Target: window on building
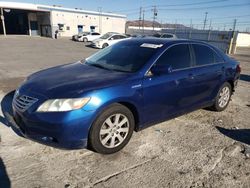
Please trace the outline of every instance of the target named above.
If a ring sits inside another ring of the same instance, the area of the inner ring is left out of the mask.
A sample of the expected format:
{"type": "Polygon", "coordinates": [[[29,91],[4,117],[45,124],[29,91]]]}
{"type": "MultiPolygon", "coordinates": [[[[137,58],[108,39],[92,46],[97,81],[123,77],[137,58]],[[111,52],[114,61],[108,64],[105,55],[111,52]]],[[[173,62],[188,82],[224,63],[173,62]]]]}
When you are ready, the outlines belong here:
{"type": "Polygon", "coordinates": [[[61,31],[65,30],[64,29],[64,24],[58,24],[58,29],[61,31]]]}
{"type": "Polygon", "coordinates": [[[65,29],[70,30],[70,26],[66,26],[68,27],[65,29]]]}
{"type": "Polygon", "coordinates": [[[79,25],[77,26],[78,28],[78,33],[82,33],[83,31],[83,25],[79,25]]]}
{"type": "Polygon", "coordinates": [[[95,31],[95,26],[90,26],[90,31],[93,32],[95,31]]]}

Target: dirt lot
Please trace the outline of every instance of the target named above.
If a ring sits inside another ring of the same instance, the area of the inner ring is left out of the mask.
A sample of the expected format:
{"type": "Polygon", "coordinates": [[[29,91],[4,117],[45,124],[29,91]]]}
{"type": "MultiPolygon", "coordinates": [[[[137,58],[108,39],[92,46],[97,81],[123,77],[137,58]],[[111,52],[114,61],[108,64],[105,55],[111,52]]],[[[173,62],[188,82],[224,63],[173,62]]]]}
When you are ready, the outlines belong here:
{"type": "MultiPolygon", "coordinates": [[[[154,126],[134,134],[129,144],[121,152],[111,155],[100,155],[87,150],[68,151],[51,148],[19,137],[8,127],[0,109],[0,133],[1,137],[0,148],[0,187],[12,187],[16,188],[31,187],[47,187],[51,188],[76,187],[183,187],[240,187],[245,188],[250,187],[250,86],[250,49],[243,48],[237,50],[238,55],[233,56],[241,62],[243,73],[237,89],[228,108],[223,112],[217,113],[205,110],[200,110],[154,126]]],[[[2,108],[6,108],[12,99],[4,96],[18,86],[25,76],[33,72],[45,68],[78,60],[88,56],[97,50],[85,47],[82,43],[73,42],[67,39],[56,40],[40,38],[18,37],[0,38],[0,99],[2,108]]]]}

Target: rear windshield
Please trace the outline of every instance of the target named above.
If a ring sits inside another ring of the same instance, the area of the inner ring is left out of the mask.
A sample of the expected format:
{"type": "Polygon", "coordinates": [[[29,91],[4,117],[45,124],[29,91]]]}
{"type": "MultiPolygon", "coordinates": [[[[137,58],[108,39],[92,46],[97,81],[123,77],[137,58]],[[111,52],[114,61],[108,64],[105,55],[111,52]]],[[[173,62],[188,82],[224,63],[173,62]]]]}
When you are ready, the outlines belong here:
{"type": "Polygon", "coordinates": [[[137,43],[121,42],[123,43],[118,43],[109,47],[106,48],[98,52],[90,57],[86,59],[86,64],[93,66],[94,66],[105,69],[124,72],[135,72],[142,68],[147,62],[156,52],[162,45],[154,44],[137,43]]]}

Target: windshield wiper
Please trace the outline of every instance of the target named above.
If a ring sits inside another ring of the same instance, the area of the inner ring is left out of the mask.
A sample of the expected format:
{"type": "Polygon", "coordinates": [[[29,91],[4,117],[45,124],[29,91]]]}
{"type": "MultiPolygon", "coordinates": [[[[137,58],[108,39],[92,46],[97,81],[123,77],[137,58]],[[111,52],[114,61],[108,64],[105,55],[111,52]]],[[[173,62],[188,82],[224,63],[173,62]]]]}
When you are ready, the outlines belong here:
{"type": "Polygon", "coordinates": [[[109,70],[120,72],[131,73],[131,71],[125,70],[115,69],[111,69],[109,70]]]}
{"type": "Polygon", "coordinates": [[[93,66],[104,69],[109,70],[110,70],[110,69],[100,64],[94,63],[87,63],[87,65],[93,66]]]}

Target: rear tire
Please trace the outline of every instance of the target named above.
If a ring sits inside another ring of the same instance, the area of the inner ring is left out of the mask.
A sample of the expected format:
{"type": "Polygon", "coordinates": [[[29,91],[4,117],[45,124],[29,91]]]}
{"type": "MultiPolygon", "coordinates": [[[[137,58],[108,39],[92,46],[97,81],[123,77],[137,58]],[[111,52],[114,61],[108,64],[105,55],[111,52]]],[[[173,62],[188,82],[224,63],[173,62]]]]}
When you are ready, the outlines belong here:
{"type": "Polygon", "coordinates": [[[232,93],[232,89],[231,85],[227,82],[225,82],[221,87],[218,92],[217,96],[216,96],[214,105],[211,108],[216,111],[222,111],[226,109],[228,105],[231,98],[232,93]]]}
{"type": "Polygon", "coordinates": [[[100,114],[95,121],[92,126],[90,130],[89,137],[89,142],[90,148],[99,153],[106,154],[111,154],[117,152],[127,145],[133,133],[134,127],[135,126],[134,117],[131,111],[126,107],[117,103],[111,105],[100,114]]]}

